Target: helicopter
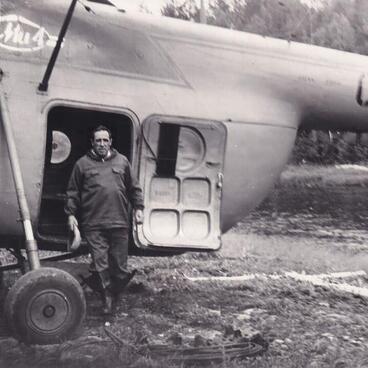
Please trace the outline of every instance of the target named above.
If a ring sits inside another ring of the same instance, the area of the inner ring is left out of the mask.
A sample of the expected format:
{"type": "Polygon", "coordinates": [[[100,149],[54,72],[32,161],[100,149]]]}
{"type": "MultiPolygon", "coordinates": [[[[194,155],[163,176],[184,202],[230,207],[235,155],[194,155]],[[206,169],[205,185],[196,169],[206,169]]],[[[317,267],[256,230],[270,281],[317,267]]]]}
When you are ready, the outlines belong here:
{"type": "Polygon", "coordinates": [[[123,12],[109,5],[88,2],[88,6],[72,1],[49,0],[45,2],[22,0],[4,0],[0,7],[0,247],[11,251],[18,262],[0,266],[0,272],[20,267],[24,274],[12,286],[5,299],[5,314],[14,336],[23,342],[41,344],[61,342],[73,336],[83,323],[86,307],[83,291],[78,281],[68,273],[57,268],[41,266],[45,261],[67,259],[89,252],[84,243],[77,252],[69,252],[64,207],[66,186],[74,164],[89,148],[89,132],[101,122],[111,130],[115,148],[129,159],[143,189],[145,205],[143,224],[132,224],[130,253],[140,255],[172,255],[188,251],[217,251],[221,246],[221,236],[258,205],[271,189],[287,162],[299,127],[362,132],[367,130],[368,104],[366,71],[368,60],[366,56],[169,18],[123,12]],[[57,255],[40,259],[39,250],[56,251],[57,255]],[[23,249],[30,267],[26,269],[23,249]]]}

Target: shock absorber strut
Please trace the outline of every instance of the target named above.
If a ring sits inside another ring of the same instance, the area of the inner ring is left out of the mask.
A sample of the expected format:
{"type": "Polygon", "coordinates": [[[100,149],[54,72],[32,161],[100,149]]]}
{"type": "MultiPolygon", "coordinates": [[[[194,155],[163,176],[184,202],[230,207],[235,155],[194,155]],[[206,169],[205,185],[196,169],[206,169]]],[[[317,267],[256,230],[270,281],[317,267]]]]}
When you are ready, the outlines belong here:
{"type": "Polygon", "coordinates": [[[4,92],[0,88],[0,117],[3,127],[9,155],[12,173],[15,185],[15,189],[24,230],[26,242],[25,243],[28,261],[31,269],[34,270],[40,268],[40,262],[38,254],[38,248],[37,243],[34,237],[31,221],[28,203],[25,195],[24,184],[17,151],[7,106],[6,99],[4,92]]]}

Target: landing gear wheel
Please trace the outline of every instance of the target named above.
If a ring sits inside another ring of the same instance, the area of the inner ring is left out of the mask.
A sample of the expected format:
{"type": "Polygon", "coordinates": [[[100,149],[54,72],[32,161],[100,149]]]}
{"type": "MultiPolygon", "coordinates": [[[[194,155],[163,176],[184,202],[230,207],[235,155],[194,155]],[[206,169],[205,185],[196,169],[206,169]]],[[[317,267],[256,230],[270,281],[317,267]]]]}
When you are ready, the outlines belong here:
{"type": "Polygon", "coordinates": [[[19,278],[10,290],[6,298],[5,305],[5,314],[8,323],[15,337],[23,342],[35,344],[46,344],[59,343],[73,337],[80,328],[86,313],[86,304],[82,288],[77,281],[71,275],[64,271],[54,268],[41,268],[29,272],[19,278]]]}

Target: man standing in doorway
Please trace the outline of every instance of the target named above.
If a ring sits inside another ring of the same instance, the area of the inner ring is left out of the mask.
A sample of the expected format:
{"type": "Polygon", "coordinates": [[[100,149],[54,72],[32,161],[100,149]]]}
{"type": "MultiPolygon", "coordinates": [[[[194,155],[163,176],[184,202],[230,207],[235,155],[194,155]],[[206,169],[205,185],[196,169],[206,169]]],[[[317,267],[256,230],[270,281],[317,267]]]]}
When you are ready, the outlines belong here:
{"type": "Polygon", "coordinates": [[[68,184],[65,211],[68,216],[68,226],[71,231],[76,227],[80,226],[83,235],[89,247],[92,258],[91,270],[97,278],[102,296],[104,314],[110,314],[112,310],[112,298],[114,292],[118,293],[129,281],[134,274],[128,272],[127,267],[128,248],[130,221],[129,214],[130,204],[133,208],[136,223],[143,223],[143,200],[142,191],[126,157],[119,153],[111,147],[112,143],[111,131],[102,125],[92,131],[91,142],[92,148],[82,157],[75,164],[68,184]]]}

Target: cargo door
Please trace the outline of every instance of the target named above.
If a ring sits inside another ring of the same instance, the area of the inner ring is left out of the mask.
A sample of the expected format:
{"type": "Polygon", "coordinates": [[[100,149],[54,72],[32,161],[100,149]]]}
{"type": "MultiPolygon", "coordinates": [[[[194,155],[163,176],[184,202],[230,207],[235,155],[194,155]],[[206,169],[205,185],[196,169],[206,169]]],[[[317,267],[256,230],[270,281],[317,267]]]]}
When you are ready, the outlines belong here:
{"type": "Polygon", "coordinates": [[[144,194],[145,204],[145,216],[144,223],[135,228],[135,239],[139,247],[162,247],[215,250],[221,246],[220,215],[223,175],[224,154],[226,138],[226,127],[220,122],[153,116],[143,122],[142,131],[142,139],[139,176],[144,194]]]}

